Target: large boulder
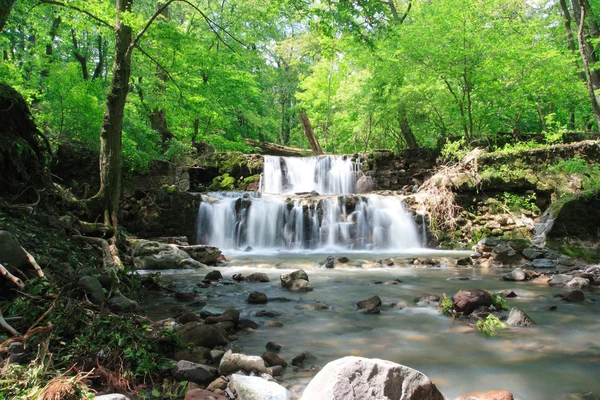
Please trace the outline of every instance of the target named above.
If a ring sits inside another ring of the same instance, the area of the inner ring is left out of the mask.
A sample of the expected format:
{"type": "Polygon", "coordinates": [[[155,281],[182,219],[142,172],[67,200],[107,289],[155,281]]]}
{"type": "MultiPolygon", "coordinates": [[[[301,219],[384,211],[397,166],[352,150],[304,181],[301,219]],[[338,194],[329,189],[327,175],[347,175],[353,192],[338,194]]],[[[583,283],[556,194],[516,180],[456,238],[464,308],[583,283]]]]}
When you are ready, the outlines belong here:
{"type": "Polygon", "coordinates": [[[202,324],[198,322],[190,322],[180,327],[176,328],[177,332],[184,343],[188,343],[209,348],[213,348],[219,345],[226,345],[228,342],[228,333],[221,324],[202,324]]]}
{"type": "Polygon", "coordinates": [[[382,302],[378,295],[373,297],[363,300],[357,302],[356,307],[364,313],[369,314],[380,314],[382,302]]]}
{"type": "Polygon", "coordinates": [[[79,278],[79,284],[84,290],[93,304],[103,304],[106,298],[103,288],[97,277],[86,275],[79,278]]]}
{"type": "Polygon", "coordinates": [[[21,269],[30,266],[27,255],[21,246],[18,240],[10,231],[0,230],[0,264],[9,264],[14,267],[21,269]]]}
{"type": "Polygon", "coordinates": [[[240,370],[249,372],[253,370],[256,370],[260,372],[270,374],[271,370],[267,368],[263,359],[257,356],[250,356],[239,353],[234,353],[229,349],[223,356],[219,365],[219,373],[222,375],[228,375],[240,370]]]}
{"type": "Polygon", "coordinates": [[[288,289],[293,292],[305,292],[312,291],[313,288],[309,281],[308,276],[304,270],[298,270],[288,274],[283,274],[280,276],[281,286],[288,289]]]}
{"type": "Polygon", "coordinates": [[[490,293],[484,290],[478,289],[471,289],[467,290],[461,290],[452,297],[453,306],[456,312],[465,314],[466,315],[470,314],[479,307],[484,306],[488,307],[492,305],[492,298],[490,293]]]}
{"type": "Polygon", "coordinates": [[[188,268],[191,264],[189,261],[190,256],[184,251],[179,249],[176,245],[168,244],[152,241],[146,241],[136,246],[133,252],[133,259],[135,268],[139,269],[150,270],[175,269],[188,268]]]}
{"type": "Polygon", "coordinates": [[[303,393],[302,400],[360,400],[367,399],[396,400],[445,400],[443,396],[432,382],[422,373],[411,368],[385,360],[364,358],[351,356],[342,358],[328,363],[311,381],[303,393]]]}
{"type": "Polygon", "coordinates": [[[526,275],[522,268],[516,268],[511,272],[503,276],[503,279],[509,281],[522,281],[526,280],[526,275]]]}
{"type": "Polygon", "coordinates": [[[528,326],[536,324],[521,308],[513,307],[510,312],[507,320],[507,324],[511,326],[528,326]]]}
{"type": "Polygon", "coordinates": [[[233,374],[228,385],[229,389],[237,393],[237,399],[242,400],[292,400],[295,398],[291,392],[275,382],[264,379],[260,377],[239,375],[240,374],[233,374]]]}
{"type": "Polygon", "coordinates": [[[265,273],[255,272],[257,273],[252,273],[245,278],[245,281],[251,283],[260,283],[269,282],[270,280],[267,274],[265,273]]]}
{"type": "Polygon", "coordinates": [[[204,245],[195,245],[181,246],[177,246],[177,247],[187,253],[189,257],[203,264],[212,265],[216,264],[222,255],[221,250],[214,246],[204,245]]]}
{"type": "Polygon", "coordinates": [[[356,194],[364,194],[379,190],[379,186],[375,178],[371,176],[363,175],[357,180],[356,185],[356,194]]]}

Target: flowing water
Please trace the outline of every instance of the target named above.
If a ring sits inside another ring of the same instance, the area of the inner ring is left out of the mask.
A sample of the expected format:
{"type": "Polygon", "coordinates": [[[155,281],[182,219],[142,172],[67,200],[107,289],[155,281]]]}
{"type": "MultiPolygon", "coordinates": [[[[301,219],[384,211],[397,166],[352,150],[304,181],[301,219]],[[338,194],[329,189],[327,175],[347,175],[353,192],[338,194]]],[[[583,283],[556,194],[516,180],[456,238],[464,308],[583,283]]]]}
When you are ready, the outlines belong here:
{"type": "MultiPolygon", "coordinates": [[[[239,332],[237,343],[245,354],[262,355],[269,340],[283,345],[280,355],[289,362],[295,356],[307,350],[317,358],[305,366],[323,365],[332,360],[349,355],[380,358],[403,364],[421,371],[431,378],[449,399],[470,391],[497,389],[508,389],[519,399],[557,399],[569,393],[588,390],[600,393],[600,346],[598,342],[600,303],[569,304],[553,298],[562,289],[526,282],[504,282],[499,277],[507,271],[454,267],[420,268],[412,266],[363,269],[373,265],[369,261],[387,257],[391,255],[352,252],[346,255],[357,265],[364,259],[363,268],[319,269],[327,254],[313,254],[285,253],[277,255],[237,255],[224,267],[217,268],[227,280],[235,273],[265,272],[270,278],[270,283],[238,283],[199,290],[210,306],[224,308],[234,307],[240,310],[243,318],[250,318],[261,325],[253,332],[239,332]],[[423,294],[452,295],[460,289],[481,288],[493,291],[512,289],[519,295],[515,298],[507,299],[510,307],[523,308],[538,325],[531,327],[506,329],[494,338],[487,338],[460,323],[452,324],[451,318],[440,316],[435,307],[414,305],[413,298],[423,294]],[[299,268],[305,269],[314,288],[312,293],[292,293],[280,287],[279,275],[299,268]],[[378,315],[364,315],[355,310],[355,302],[374,295],[380,296],[383,302],[404,303],[406,307],[385,309],[378,315]],[[264,292],[269,298],[286,297],[290,302],[272,301],[264,305],[248,305],[245,300],[251,291],[264,292]],[[300,310],[295,307],[316,301],[330,305],[330,310],[300,310]],[[282,314],[275,318],[255,317],[259,310],[275,311],[282,314]],[[286,326],[270,329],[262,324],[272,320],[282,321],[286,326]],[[395,279],[403,281],[395,285],[375,284],[395,279]],[[549,311],[550,305],[558,305],[557,311],[549,311]]],[[[189,289],[202,280],[206,271],[168,271],[162,276],[165,281],[174,283],[178,289],[189,289]]],[[[296,369],[290,366],[283,372],[284,383],[299,393],[317,372],[296,369]]],[[[164,299],[151,301],[147,305],[156,318],[170,317],[164,299]]],[[[594,298],[594,293],[587,292],[585,297],[594,298]]]]}
{"type": "MultiPolygon", "coordinates": [[[[198,214],[198,241],[220,247],[229,260],[226,267],[218,267],[227,281],[236,273],[266,272],[270,283],[235,283],[198,290],[209,306],[240,309],[243,318],[250,318],[262,325],[256,331],[240,332],[237,343],[246,354],[261,355],[268,340],[282,344],[281,356],[288,361],[306,350],[316,357],[305,369],[286,368],[283,382],[299,394],[315,373],[309,368],[349,355],[386,359],[418,369],[431,378],[449,399],[470,391],[508,389],[519,399],[557,399],[569,393],[587,390],[600,393],[600,347],[598,343],[600,303],[568,304],[553,298],[562,289],[531,283],[504,282],[499,277],[507,271],[477,269],[466,267],[417,267],[405,260],[411,257],[461,257],[469,253],[439,253],[421,247],[426,242],[424,216],[417,215],[422,231],[418,232],[413,217],[405,211],[401,197],[354,194],[361,167],[348,158],[328,156],[304,158],[266,157],[261,182],[262,193],[215,193],[204,195],[198,214]],[[412,298],[423,294],[452,295],[460,289],[479,288],[495,291],[512,288],[519,296],[508,300],[509,306],[519,306],[538,323],[534,327],[505,329],[496,338],[486,338],[466,326],[439,315],[435,307],[415,305],[412,298]],[[280,287],[279,275],[300,268],[308,272],[314,291],[307,293],[292,293],[280,287]],[[399,303],[405,307],[389,307],[377,315],[364,315],[355,310],[355,301],[379,295],[384,302],[399,303]],[[329,254],[346,255],[352,260],[347,268],[325,269],[319,268],[329,254]],[[249,305],[245,301],[251,291],[264,292],[270,299],[285,297],[291,301],[271,301],[265,305],[249,305]],[[264,323],[273,319],[254,316],[262,309],[281,313],[274,319],[286,324],[279,328],[267,328],[264,323]],[[330,305],[328,310],[303,310],[295,307],[317,301],[330,305]],[[396,260],[396,267],[384,268],[376,261],[391,257],[396,260]],[[395,285],[375,284],[395,279],[403,281],[395,285]],[[548,311],[551,305],[558,305],[557,311],[548,311]]],[[[164,271],[162,280],[173,283],[178,290],[190,290],[203,280],[206,270],[191,271],[164,271]]],[[[147,300],[148,313],[155,318],[171,317],[167,305],[176,301],[169,299],[147,300]]],[[[586,297],[593,299],[596,293],[588,292],[586,297]]]]}

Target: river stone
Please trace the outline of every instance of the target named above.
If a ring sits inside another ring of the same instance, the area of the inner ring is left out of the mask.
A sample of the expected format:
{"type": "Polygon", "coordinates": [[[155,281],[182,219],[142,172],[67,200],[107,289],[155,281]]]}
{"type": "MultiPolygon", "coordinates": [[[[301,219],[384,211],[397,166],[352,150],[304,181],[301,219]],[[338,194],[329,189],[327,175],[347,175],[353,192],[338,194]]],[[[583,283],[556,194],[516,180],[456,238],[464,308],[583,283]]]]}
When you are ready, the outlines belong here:
{"type": "Polygon", "coordinates": [[[536,324],[522,309],[515,307],[514,306],[511,310],[507,320],[507,324],[511,326],[528,326],[536,324]]]}
{"type": "Polygon", "coordinates": [[[240,312],[235,309],[230,309],[217,316],[210,316],[206,317],[204,322],[207,324],[215,324],[223,322],[233,322],[234,326],[238,324],[240,317],[240,312]]]}
{"type": "Polygon", "coordinates": [[[221,350],[216,350],[216,349],[210,351],[210,358],[213,364],[214,363],[219,363],[223,356],[224,356],[225,352],[221,350]]]}
{"type": "Polygon", "coordinates": [[[526,280],[526,275],[524,271],[520,268],[516,268],[510,273],[503,276],[503,279],[507,281],[522,281],[526,280]]]}
{"type": "Polygon", "coordinates": [[[563,274],[559,274],[552,276],[548,283],[551,286],[565,286],[572,278],[571,276],[563,274]]]}
{"type": "Polygon", "coordinates": [[[118,295],[108,299],[107,304],[112,311],[117,312],[131,312],[136,310],[139,308],[139,304],[135,301],[128,298],[122,295],[118,295]]]}
{"type": "Polygon", "coordinates": [[[573,277],[566,285],[567,288],[574,289],[584,289],[588,287],[589,285],[589,280],[584,278],[578,277],[573,277]]]}
{"type": "Polygon", "coordinates": [[[270,341],[266,344],[265,348],[271,352],[272,352],[281,350],[282,346],[281,345],[270,341]]]}
{"type": "Polygon", "coordinates": [[[313,291],[313,288],[310,282],[306,280],[302,279],[295,279],[288,288],[291,292],[306,292],[313,291]]]}
{"type": "Polygon", "coordinates": [[[254,376],[246,376],[237,374],[233,374],[227,388],[236,392],[239,400],[293,400],[294,396],[291,392],[275,382],[272,382],[262,378],[254,376]]]}
{"type": "Polygon", "coordinates": [[[562,298],[562,300],[575,303],[582,302],[586,299],[585,298],[584,293],[580,290],[574,290],[570,292],[566,295],[566,296],[562,298]]]}
{"type": "Polygon", "coordinates": [[[130,398],[122,394],[114,393],[112,394],[108,394],[97,396],[96,396],[92,399],[96,400],[130,400],[130,398]]]}
{"type": "Polygon", "coordinates": [[[538,258],[534,260],[533,259],[532,264],[533,268],[540,269],[556,268],[556,262],[550,259],[546,258],[538,258]]]}
{"type": "Polygon", "coordinates": [[[414,298],[414,303],[418,305],[437,305],[441,299],[440,296],[436,295],[429,294],[425,294],[414,298]]]}
{"type": "Polygon", "coordinates": [[[299,367],[303,366],[305,361],[317,360],[315,356],[308,352],[302,352],[302,353],[294,357],[291,362],[291,365],[299,367]]]}
{"type": "Polygon", "coordinates": [[[247,301],[250,304],[266,304],[268,301],[266,294],[259,292],[254,291],[249,294],[247,301]]]}
{"type": "Polygon", "coordinates": [[[470,314],[475,310],[482,306],[488,307],[492,305],[492,298],[490,293],[484,290],[478,289],[471,289],[460,291],[452,297],[453,305],[455,311],[466,315],[470,314]]]}
{"type": "Polygon", "coordinates": [[[375,178],[371,176],[367,175],[362,175],[356,182],[356,194],[366,194],[374,191],[379,190],[379,186],[375,178]]]}
{"type": "Polygon", "coordinates": [[[259,328],[259,324],[254,321],[247,319],[240,319],[237,325],[237,327],[240,331],[241,330],[249,328],[251,329],[255,329],[259,328]]]}
{"type": "Polygon", "coordinates": [[[221,251],[217,247],[208,245],[190,245],[186,246],[176,246],[181,250],[187,253],[189,257],[203,264],[212,265],[216,264],[222,256],[221,251]]]}
{"type": "Polygon", "coordinates": [[[343,264],[347,264],[350,260],[349,258],[345,256],[342,256],[337,258],[337,261],[343,264]]]}
{"type": "Polygon", "coordinates": [[[79,278],[79,284],[89,296],[90,300],[95,304],[102,304],[106,299],[103,287],[102,286],[97,278],[87,275],[79,278]]]}
{"type": "Polygon", "coordinates": [[[494,259],[500,262],[505,263],[511,262],[517,260],[517,252],[511,247],[509,243],[503,242],[495,246],[492,252],[494,253],[494,259]]]}
{"type": "Polygon", "coordinates": [[[530,247],[523,250],[522,253],[525,258],[531,261],[532,261],[543,256],[543,250],[537,247],[530,247]]]}
{"type": "Polygon", "coordinates": [[[271,352],[267,352],[263,353],[262,358],[264,360],[265,364],[267,367],[271,367],[277,365],[278,365],[285,368],[288,365],[286,361],[281,357],[275,353],[271,352]]]}
{"type": "Polygon", "coordinates": [[[325,304],[321,303],[313,303],[311,304],[298,305],[294,308],[301,310],[319,310],[330,309],[330,307],[325,304]]]}
{"type": "Polygon", "coordinates": [[[269,282],[270,280],[266,273],[262,273],[256,272],[258,273],[252,273],[245,278],[245,281],[250,283],[254,283],[269,282]]]}
{"type": "Polygon", "coordinates": [[[136,269],[152,270],[173,269],[180,269],[185,266],[181,263],[190,257],[185,251],[179,249],[176,245],[161,243],[153,241],[145,241],[134,248],[133,255],[133,261],[136,269]]]}
{"type": "Polygon", "coordinates": [[[270,369],[266,367],[263,358],[256,356],[250,356],[239,353],[234,353],[229,349],[223,356],[219,365],[219,373],[222,375],[228,375],[237,371],[241,370],[249,372],[255,370],[265,373],[270,374],[270,369]]]}
{"type": "Polygon", "coordinates": [[[557,260],[560,258],[561,254],[553,250],[549,249],[545,248],[547,249],[543,249],[543,257],[549,259],[553,260],[557,260]]]}
{"type": "Polygon", "coordinates": [[[22,269],[30,266],[26,253],[22,248],[18,240],[10,231],[0,230],[0,264],[9,264],[19,269],[22,269]]]}
{"type": "Polygon", "coordinates": [[[218,281],[223,279],[223,277],[220,271],[216,270],[212,270],[207,273],[204,278],[205,281],[218,281]]]}
{"type": "Polygon", "coordinates": [[[176,329],[181,339],[185,343],[190,343],[199,346],[207,347],[211,349],[219,345],[226,345],[228,342],[228,332],[219,324],[209,325],[196,322],[190,322],[176,329]]]}
{"type": "Polygon", "coordinates": [[[566,266],[570,267],[575,265],[575,261],[570,257],[565,255],[561,255],[558,259],[557,262],[559,265],[566,266]]]}
{"type": "Polygon", "coordinates": [[[353,400],[376,399],[413,400],[445,400],[443,396],[432,382],[422,373],[411,368],[385,360],[356,357],[351,356],[342,358],[329,363],[310,381],[303,394],[301,400],[353,400]]]}
{"type": "Polygon", "coordinates": [[[204,319],[209,317],[210,316],[219,316],[225,313],[225,310],[224,310],[220,308],[209,306],[204,306],[200,312],[200,316],[204,319]]]}
{"type": "Polygon", "coordinates": [[[381,310],[382,301],[378,296],[374,296],[370,298],[356,302],[356,307],[364,313],[369,314],[379,314],[381,310]]]}
{"type": "Polygon", "coordinates": [[[308,276],[304,270],[297,270],[289,274],[283,274],[280,276],[281,286],[283,287],[287,287],[291,286],[293,281],[298,279],[302,279],[308,281],[310,281],[309,280],[308,276]]]}
{"type": "Polygon", "coordinates": [[[475,392],[466,394],[459,397],[455,400],[514,400],[514,396],[509,392],[505,390],[492,390],[487,392],[475,392]]]}
{"type": "Polygon", "coordinates": [[[216,368],[184,360],[180,360],[172,370],[171,373],[174,378],[180,381],[190,381],[202,385],[208,384],[214,380],[217,376],[218,372],[216,368]]]}

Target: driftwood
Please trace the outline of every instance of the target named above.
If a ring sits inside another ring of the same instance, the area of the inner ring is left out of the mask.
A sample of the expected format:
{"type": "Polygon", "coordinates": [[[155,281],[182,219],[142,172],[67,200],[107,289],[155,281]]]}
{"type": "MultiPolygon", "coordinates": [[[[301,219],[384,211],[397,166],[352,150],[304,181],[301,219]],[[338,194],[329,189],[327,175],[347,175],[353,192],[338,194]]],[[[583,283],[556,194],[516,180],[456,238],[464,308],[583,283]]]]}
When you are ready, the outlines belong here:
{"type": "Polygon", "coordinates": [[[265,155],[280,156],[305,156],[309,151],[302,149],[286,146],[279,145],[273,143],[261,142],[250,139],[245,138],[244,140],[248,145],[252,146],[257,147],[261,150],[261,154],[265,155]]]}
{"type": "Polygon", "coordinates": [[[322,155],[324,154],[314,134],[314,132],[308,116],[305,110],[301,109],[299,113],[299,118],[301,123],[303,127],[304,133],[309,143],[312,150],[315,155],[322,155]]]}

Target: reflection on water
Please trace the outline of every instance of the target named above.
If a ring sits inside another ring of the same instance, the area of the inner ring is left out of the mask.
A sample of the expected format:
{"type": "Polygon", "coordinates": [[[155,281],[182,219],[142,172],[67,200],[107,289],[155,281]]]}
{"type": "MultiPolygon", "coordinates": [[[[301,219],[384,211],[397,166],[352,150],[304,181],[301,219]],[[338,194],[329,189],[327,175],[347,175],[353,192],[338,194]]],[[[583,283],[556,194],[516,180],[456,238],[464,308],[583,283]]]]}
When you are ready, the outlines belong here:
{"type": "MultiPolygon", "coordinates": [[[[280,355],[289,362],[297,354],[307,350],[318,358],[312,363],[323,366],[331,360],[350,355],[387,359],[420,370],[432,379],[449,399],[466,392],[499,389],[509,390],[519,399],[556,399],[567,393],[585,390],[600,392],[600,347],[598,343],[600,303],[571,304],[562,302],[551,296],[564,290],[542,285],[501,281],[498,277],[507,271],[464,268],[435,268],[421,269],[408,267],[365,269],[351,268],[336,270],[315,269],[325,257],[294,255],[276,258],[249,256],[230,262],[230,266],[218,268],[226,279],[237,273],[266,272],[272,281],[268,283],[244,283],[201,289],[201,294],[211,306],[226,308],[232,306],[242,311],[242,318],[252,318],[262,326],[255,332],[240,332],[238,343],[246,354],[262,355],[269,340],[283,345],[280,355]],[[514,328],[503,331],[495,338],[486,338],[457,323],[453,327],[450,319],[439,316],[434,308],[414,305],[413,298],[426,293],[451,296],[459,290],[475,287],[494,291],[513,289],[519,297],[508,299],[509,306],[516,306],[525,310],[538,325],[527,328],[514,328]],[[308,274],[315,291],[301,294],[291,293],[279,287],[279,274],[299,267],[311,269],[308,274]],[[384,302],[407,303],[407,307],[385,309],[380,315],[364,315],[354,311],[354,302],[374,295],[380,296],[384,302]],[[266,293],[268,297],[288,297],[292,302],[271,302],[265,305],[248,305],[245,301],[249,292],[255,290],[266,293]],[[252,316],[258,311],[264,309],[281,313],[276,319],[286,324],[280,328],[269,328],[261,325],[272,319],[252,316]],[[317,301],[332,306],[330,310],[298,310],[295,306],[317,301]],[[380,285],[373,282],[397,279],[403,282],[396,285],[380,285]],[[558,311],[548,311],[549,305],[558,305],[558,311]],[[451,279],[469,277],[471,281],[451,279]],[[258,268],[254,265],[263,265],[269,268],[258,268]]],[[[206,271],[171,271],[162,278],[183,288],[202,280],[206,271]]],[[[316,372],[295,371],[289,366],[284,373],[285,385],[306,385],[316,372]]],[[[146,305],[150,316],[160,318],[171,316],[166,310],[171,299],[150,300],[146,305]]],[[[596,293],[588,292],[586,298],[594,298],[596,293]]]]}

